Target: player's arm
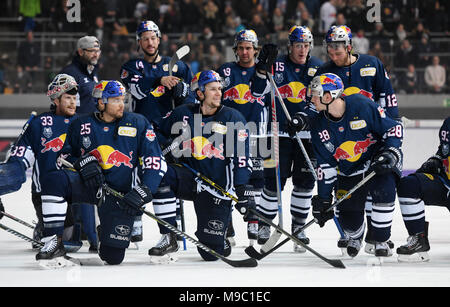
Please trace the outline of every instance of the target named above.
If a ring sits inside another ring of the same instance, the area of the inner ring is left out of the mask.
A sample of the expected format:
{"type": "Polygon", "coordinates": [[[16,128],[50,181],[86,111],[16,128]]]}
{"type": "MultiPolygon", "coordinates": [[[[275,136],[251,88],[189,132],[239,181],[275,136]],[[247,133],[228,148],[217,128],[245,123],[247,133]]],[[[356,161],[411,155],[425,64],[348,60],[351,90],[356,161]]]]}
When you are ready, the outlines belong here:
{"type": "Polygon", "coordinates": [[[374,100],[380,105],[384,107],[388,116],[398,121],[400,120],[397,97],[394,91],[387,72],[384,66],[381,61],[377,59],[377,73],[375,77],[375,84],[373,85],[374,91],[374,100]]]}
{"type": "Polygon", "coordinates": [[[130,61],[126,63],[122,66],[120,75],[122,82],[126,85],[130,92],[133,97],[138,100],[144,99],[155,86],[155,80],[152,79],[144,75],[143,71],[144,69],[144,64],[142,60],[137,60],[135,61],[130,61]]]}

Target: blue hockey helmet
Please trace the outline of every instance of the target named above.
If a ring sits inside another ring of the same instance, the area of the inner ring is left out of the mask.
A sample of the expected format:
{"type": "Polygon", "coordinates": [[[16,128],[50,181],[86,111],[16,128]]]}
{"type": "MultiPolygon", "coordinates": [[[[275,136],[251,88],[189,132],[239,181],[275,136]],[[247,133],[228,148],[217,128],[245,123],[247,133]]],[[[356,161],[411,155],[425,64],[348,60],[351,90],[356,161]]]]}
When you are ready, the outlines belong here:
{"type": "Polygon", "coordinates": [[[203,92],[205,89],[205,85],[212,82],[219,82],[222,86],[222,79],[220,75],[216,72],[213,70],[207,70],[201,72],[198,78],[197,85],[198,83],[198,89],[203,92]]]}
{"type": "Polygon", "coordinates": [[[329,92],[333,99],[339,98],[345,88],[341,79],[338,75],[331,73],[325,73],[320,75],[313,78],[309,86],[308,91],[308,96],[316,95],[322,98],[325,92],[329,92]]]}
{"type": "Polygon", "coordinates": [[[152,21],[142,21],[139,25],[136,32],[136,40],[139,41],[140,39],[141,34],[148,31],[152,31],[155,32],[158,38],[161,38],[161,33],[158,26],[152,21]]]}
{"type": "Polygon", "coordinates": [[[236,34],[233,49],[237,48],[238,43],[248,41],[246,42],[251,42],[253,46],[255,49],[258,48],[258,40],[256,32],[253,30],[245,29],[247,30],[242,30],[236,34]]]}
{"type": "Polygon", "coordinates": [[[93,97],[97,99],[102,99],[105,104],[108,102],[108,98],[115,97],[124,96],[126,95],[126,91],[124,86],[123,86],[121,82],[114,80],[104,80],[106,81],[102,81],[95,85],[92,94],[93,97]]]}
{"type": "Polygon", "coordinates": [[[290,44],[292,44],[296,42],[302,42],[309,43],[311,48],[313,48],[314,41],[313,36],[309,28],[305,26],[299,26],[295,25],[290,28],[288,37],[290,42],[290,44]]]}

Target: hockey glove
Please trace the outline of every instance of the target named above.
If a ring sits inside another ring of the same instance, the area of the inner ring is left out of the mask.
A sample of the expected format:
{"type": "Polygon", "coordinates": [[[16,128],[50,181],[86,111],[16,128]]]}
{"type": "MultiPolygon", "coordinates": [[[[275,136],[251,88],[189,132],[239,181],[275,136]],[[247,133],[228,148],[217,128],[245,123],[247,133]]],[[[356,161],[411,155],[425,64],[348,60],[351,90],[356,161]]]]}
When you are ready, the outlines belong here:
{"type": "Polygon", "coordinates": [[[152,194],[149,188],[142,184],[137,186],[136,186],[122,198],[119,202],[120,207],[130,216],[137,216],[142,210],[144,205],[152,201],[152,194]]]}
{"type": "Polygon", "coordinates": [[[240,185],[236,187],[236,192],[238,200],[237,204],[235,206],[239,213],[243,215],[244,221],[254,221],[258,219],[250,210],[256,210],[256,204],[254,198],[254,191],[253,186],[249,185],[240,185]]]}
{"type": "Polygon", "coordinates": [[[260,72],[264,71],[264,72],[268,71],[271,72],[272,70],[272,66],[275,61],[277,57],[278,52],[276,44],[264,44],[258,56],[258,60],[255,66],[256,70],[260,72]]]}
{"type": "Polygon", "coordinates": [[[175,106],[181,105],[186,98],[188,96],[190,91],[189,86],[188,84],[180,80],[172,89],[172,96],[175,102],[175,106]]]}
{"type": "Polygon", "coordinates": [[[385,150],[375,156],[371,165],[373,172],[374,170],[377,175],[382,175],[394,171],[395,168],[398,161],[398,157],[393,151],[389,150],[385,150]]]}
{"type": "Polygon", "coordinates": [[[318,223],[320,227],[323,227],[328,220],[333,219],[334,215],[334,211],[332,210],[327,211],[331,206],[331,200],[323,199],[321,198],[317,195],[316,195],[312,197],[312,201],[313,215],[315,219],[316,217],[318,223]]]}
{"type": "Polygon", "coordinates": [[[292,117],[290,122],[288,122],[288,132],[291,137],[294,137],[296,133],[301,131],[308,130],[309,130],[309,123],[307,117],[304,113],[299,112],[295,114],[292,117]]]}
{"type": "Polygon", "coordinates": [[[94,156],[87,154],[78,159],[73,165],[80,175],[85,185],[89,188],[96,190],[101,186],[102,186],[105,180],[102,170],[97,160],[94,156]]]}
{"type": "Polygon", "coordinates": [[[440,157],[436,155],[431,157],[428,160],[422,164],[419,169],[416,170],[417,173],[425,173],[438,174],[442,174],[443,172],[443,164],[440,157]]]}

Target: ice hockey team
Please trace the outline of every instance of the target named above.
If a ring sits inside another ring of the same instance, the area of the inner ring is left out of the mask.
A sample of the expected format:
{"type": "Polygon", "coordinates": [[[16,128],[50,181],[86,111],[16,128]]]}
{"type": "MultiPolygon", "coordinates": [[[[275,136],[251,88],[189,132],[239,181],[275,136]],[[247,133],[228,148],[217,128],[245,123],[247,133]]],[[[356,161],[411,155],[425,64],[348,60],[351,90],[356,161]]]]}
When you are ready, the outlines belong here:
{"type": "MultiPolygon", "coordinates": [[[[152,203],[156,218],[183,231],[178,221],[183,218],[183,201],[192,201],[195,210],[197,225],[195,235],[199,242],[226,257],[231,254],[235,234],[233,224],[246,222],[249,244],[271,244],[271,227],[257,217],[273,220],[279,213],[280,198],[288,178],[292,178],[293,189],[290,193],[291,232],[307,246],[311,240],[302,229],[310,212],[321,228],[332,218],[341,234],[336,246],[351,258],[356,257],[361,249],[377,257],[393,256],[394,245],[390,238],[396,197],[409,236],[406,242],[395,250],[399,261],[428,261],[430,247],[425,205],[450,207],[450,117],[445,119],[439,131],[440,144],[435,153],[413,174],[402,176],[403,125],[399,115],[397,99],[383,64],[377,57],[353,52],[351,30],[346,26],[332,26],[325,36],[324,45],[329,61],[325,63],[310,54],[315,42],[308,27],[295,25],[290,29],[286,51],[274,44],[259,45],[257,33],[249,28],[236,34],[233,49],[237,61],[223,64],[217,71],[205,70],[193,76],[188,65],[180,59],[159,55],[161,33],[154,21],[142,21],[136,31],[137,43],[145,57],[124,62],[116,80],[102,80],[96,83],[91,93],[97,112],[77,116],[75,110],[79,86],[73,77],[64,73],[58,74],[48,86],[47,95],[51,102],[50,111],[30,117],[0,168],[0,196],[18,191],[26,180],[25,170],[32,168],[32,199],[38,221],[34,231],[32,247],[37,250],[36,260],[43,263],[53,261],[79,249],[74,241],[73,207],[80,203],[95,206],[98,218],[95,236],[89,237],[90,251],[97,253],[104,264],[115,265],[123,263],[129,243],[144,240],[141,218],[147,204],[152,203]],[[337,206],[332,205],[367,176],[372,178],[337,206]],[[243,220],[232,220],[233,209],[242,214],[243,220]],[[125,104],[128,91],[132,111],[126,111],[125,104]]],[[[147,253],[152,257],[163,257],[178,252],[181,237],[159,222],[161,238],[147,253]]],[[[198,248],[199,256],[206,261],[215,261],[217,257],[198,248]]],[[[0,219],[12,204],[2,203],[0,199],[0,219]]],[[[294,244],[294,252],[306,252],[302,246],[294,244]]]]}

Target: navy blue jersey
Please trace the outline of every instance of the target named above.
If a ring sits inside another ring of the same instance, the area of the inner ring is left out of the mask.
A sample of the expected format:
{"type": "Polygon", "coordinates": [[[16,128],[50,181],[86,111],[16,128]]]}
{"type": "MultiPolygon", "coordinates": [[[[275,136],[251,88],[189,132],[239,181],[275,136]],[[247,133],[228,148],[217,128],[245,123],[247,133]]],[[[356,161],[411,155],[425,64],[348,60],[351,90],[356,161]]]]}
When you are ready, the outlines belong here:
{"type": "MultiPolygon", "coordinates": [[[[291,116],[298,112],[303,111],[306,105],[306,95],[309,84],[315,75],[318,68],[322,65],[322,61],[315,57],[310,57],[306,64],[296,64],[290,60],[289,55],[283,55],[277,59],[273,66],[273,77],[279,92],[288,111],[291,116]]],[[[276,106],[276,113],[277,121],[279,124],[279,136],[285,137],[289,136],[287,131],[288,123],[286,116],[277,98],[275,96],[276,106]]],[[[266,101],[270,104],[271,98],[271,94],[266,94],[265,97],[266,101]]],[[[299,137],[310,137],[306,132],[301,132],[299,137]]],[[[272,122],[272,107],[270,107],[269,116],[272,122]]],[[[271,130],[271,125],[267,128],[271,130]]]]}
{"type": "MultiPolygon", "coordinates": [[[[187,104],[178,107],[162,122],[161,129],[165,135],[172,138],[174,143],[179,144],[178,153],[181,157],[181,161],[188,163],[189,165],[227,190],[242,184],[247,184],[251,173],[251,162],[249,158],[249,142],[248,131],[245,127],[246,122],[241,113],[234,109],[222,105],[215,114],[210,116],[202,116],[199,104],[187,104]]],[[[223,198],[222,194],[217,197],[223,198]]]]}
{"type": "MultiPolygon", "coordinates": [[[[168,68],[168,64],[171,58],[164,55],[158,63],[150,63],[142,59],[134,59],[129,61],[122,65],[121,74],[121,79],[130,92],[133,98],[134,112],[144,115],[152,124],[159,124],[160,120],[165,116],[173,109],[172,104],[172,91],[168,91],[164,86],[160,85],[159,81],[161,77],[169,75],[168,68]]],[[[173,68],[173,75],[180,78],[185,83],[190,84],[192,77],[191,69],[183,61],[178,61],[173,68]]],[[[186,103],[195,102],[195,96],[191,93],[185,100],[186,103]]]]}
{"type": "Polygon", "coordinates": [[[388,116],[395,119],[399,118],[398,106],[397,99],[391,84],[387,73],[382,62],[377,58],[373,56],[363,54],[359,54],[355,63],[348,66],[339,67],[332,61],[327,62],[318,69],[317,74],[319,75],[325,73],[333,73],[337,75],[342,79],[344,86],[344,91],[343,95],[346,96],[357,93],[362,94],[373,100],[385,109],[388,116]]]}
{"type": "Polygon", "coordinates": [[[41,188],[40,179],[41,175],[58,169],[57,162],[57,158],[61,149],[62,149],[65,141],[68,128],[70,123],[76,116],[71,117],[55,115],[55,112],[44,112],[33,119],[30,123],[27,129],[18,143],[11,151],[10,161],[18,160],[22,161],[27,169],[33,166],[32,175],[32,191],[36,193],[41,193],[41,188]]]}
{"type": "Polygon", "coordinates": [[[385,110],[368,98],[360,94],[343,97],[345,103],[345,112],[342,118],[338,121],[329,120],[324,112],[320,112],[316,118],[311,122],[311,138],[318,165],[318,192],[320,197],[329,199],[338,174],[344,176],[352,176],[366,172],[369,168],[373,156],[381,150],[388,148],[397,152],[401,155],[401,148],[403,137],[402,125],[385,115],[385,110]]]}
{"type": "Polygon", "coordinates": [[[130,191],[134,185],[140,182],[144,183],[155,194],[162,178],[167,170],[167,165],[163,157],[152,126],[142,115],[124,112],[122,119],[107,124],[98,118],[99,113],[82,116],[73,121],[69,127],[66,142],[61,153],[68,160],[72,162],[83,155],[88,153],[96,157],[103,170],[107,185],[121,192],[126,193],[130,191]]]}
{"type": "Polygon", "coordinates": [[[450,190],[450,166],[449,168],[450,162],[450,117],[447,117],[439,131],[439,137],[440,143],[437,154],[442,158],[442,161],[444,170],[444,174],[440,177],[446,187],[450,190]]]}
{"type": "Polygon", "coordinates": [[[253,76],[255,73],[255,66],[248,68],[243,67],[235,62],[230,62],[222,65],[217,71],[223,79],[224,83],[222,102],[224,105],[235,109],[242,113],[247,122],[254,122],[258,131],[250,131],[254,135],[258,135],[265,134],[268,117],[268,108],[267,108],[263,97],[257,97],[252,94],[251,85],[253,76]]]}

